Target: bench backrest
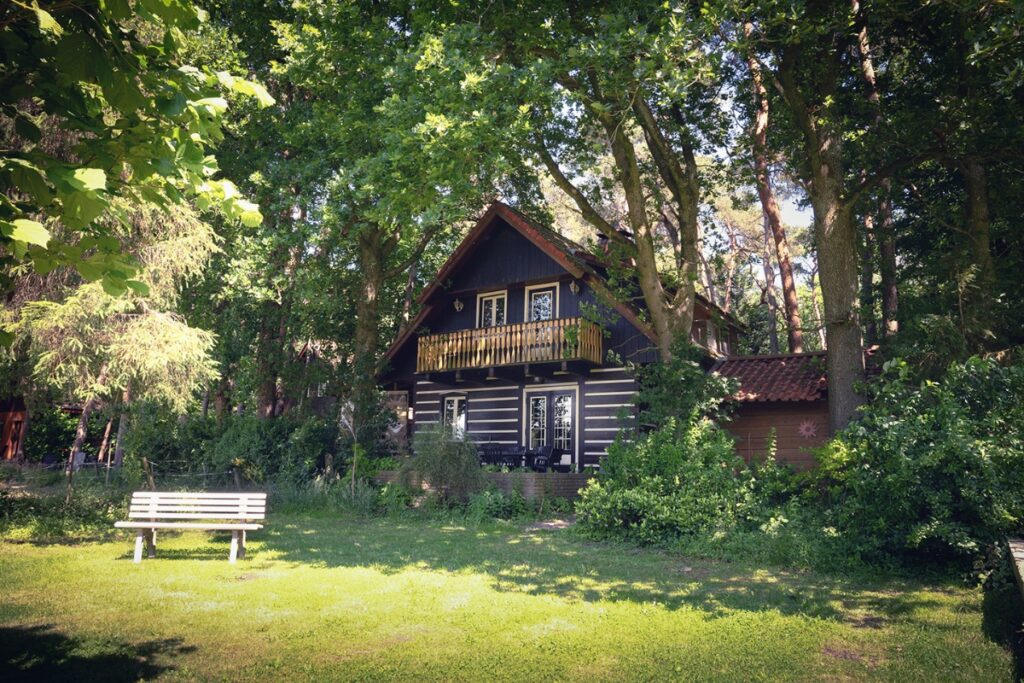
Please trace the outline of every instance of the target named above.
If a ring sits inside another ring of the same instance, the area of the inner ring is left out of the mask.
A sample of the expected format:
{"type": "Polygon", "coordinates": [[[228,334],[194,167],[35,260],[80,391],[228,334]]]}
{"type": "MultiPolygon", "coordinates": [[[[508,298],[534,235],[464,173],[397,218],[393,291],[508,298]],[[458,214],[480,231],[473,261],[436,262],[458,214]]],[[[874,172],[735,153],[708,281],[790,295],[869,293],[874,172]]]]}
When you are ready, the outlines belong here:
{"type": "Polygon", "coordinates": [[[128,519],[161,520],[265,520],[266,500],[266,493],[251,492],[239,493],[153,492],[147,491],[139,491],[132,494],[128,519]]]}

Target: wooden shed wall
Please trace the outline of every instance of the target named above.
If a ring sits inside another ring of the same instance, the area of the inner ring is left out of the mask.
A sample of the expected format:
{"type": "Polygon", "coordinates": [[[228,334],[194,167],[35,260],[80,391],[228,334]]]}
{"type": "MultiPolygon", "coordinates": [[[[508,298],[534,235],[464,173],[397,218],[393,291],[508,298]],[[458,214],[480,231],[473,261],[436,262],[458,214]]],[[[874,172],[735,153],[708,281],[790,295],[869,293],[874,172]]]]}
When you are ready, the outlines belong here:
{"type": "Polygon", "coordinates": [[[764,458],[766,454],[771,431],[774,427],[777,448],[776,456],[779,461],[789,463],[800,469],[807,469],[817,465],[809,449],[821,447],[828,439],[828,403],[823,400],[810,402],[751,402],[739,404],[733,418],[725,427],[737,439],[737,452],[748,462],[764,458]],[[814,436],[808,437],[801,434],[801,426],[814,428],[814,436]]]}

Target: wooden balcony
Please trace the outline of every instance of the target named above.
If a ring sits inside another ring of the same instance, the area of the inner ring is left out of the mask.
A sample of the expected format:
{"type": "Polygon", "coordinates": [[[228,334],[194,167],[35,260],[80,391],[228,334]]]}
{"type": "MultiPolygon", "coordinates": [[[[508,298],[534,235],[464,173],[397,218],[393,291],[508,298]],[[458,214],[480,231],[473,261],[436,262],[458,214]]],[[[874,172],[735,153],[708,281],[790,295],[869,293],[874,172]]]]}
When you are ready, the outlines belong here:
{"type": "Polygon", "coordinates": [[[601,331],[594,323],[577,317],[457,331],[420,337],[418,341],[417,373],[442,372],[478,368],[561,361],[585,361],[600,365],[603,356],[601,331]]]}

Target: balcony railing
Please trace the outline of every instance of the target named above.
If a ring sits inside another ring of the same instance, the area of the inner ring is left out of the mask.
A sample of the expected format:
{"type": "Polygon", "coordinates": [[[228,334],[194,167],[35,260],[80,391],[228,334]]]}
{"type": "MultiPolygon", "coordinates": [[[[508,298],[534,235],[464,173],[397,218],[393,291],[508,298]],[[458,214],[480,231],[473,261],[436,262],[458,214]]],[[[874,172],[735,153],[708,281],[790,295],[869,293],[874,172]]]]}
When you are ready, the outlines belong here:
{"type": "Polygon", "coordinates": [[[417,373],[424,373],[567,360],[582,360],[600,364],[602,359],[602,342],[601,331],[594,323],[577,317],[457,331],[420,337],[418,342],[417,373]]]}

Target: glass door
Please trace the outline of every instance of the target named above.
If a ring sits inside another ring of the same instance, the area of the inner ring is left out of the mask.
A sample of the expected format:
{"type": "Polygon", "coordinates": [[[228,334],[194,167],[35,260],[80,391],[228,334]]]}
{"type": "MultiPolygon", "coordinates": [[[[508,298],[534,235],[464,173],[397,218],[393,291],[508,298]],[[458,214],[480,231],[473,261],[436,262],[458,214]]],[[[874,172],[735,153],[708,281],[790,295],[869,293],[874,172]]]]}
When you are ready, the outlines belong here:
{"type": "Polygon", "coordinates": [[[550,445],[558,452],[570,455],[569,460],[574,461],[576,432],[575,417],[575,391],[552,391],[550,392],[529,392],[527,401],[528,419],[527,448],[534,449],[550,445]]]}

